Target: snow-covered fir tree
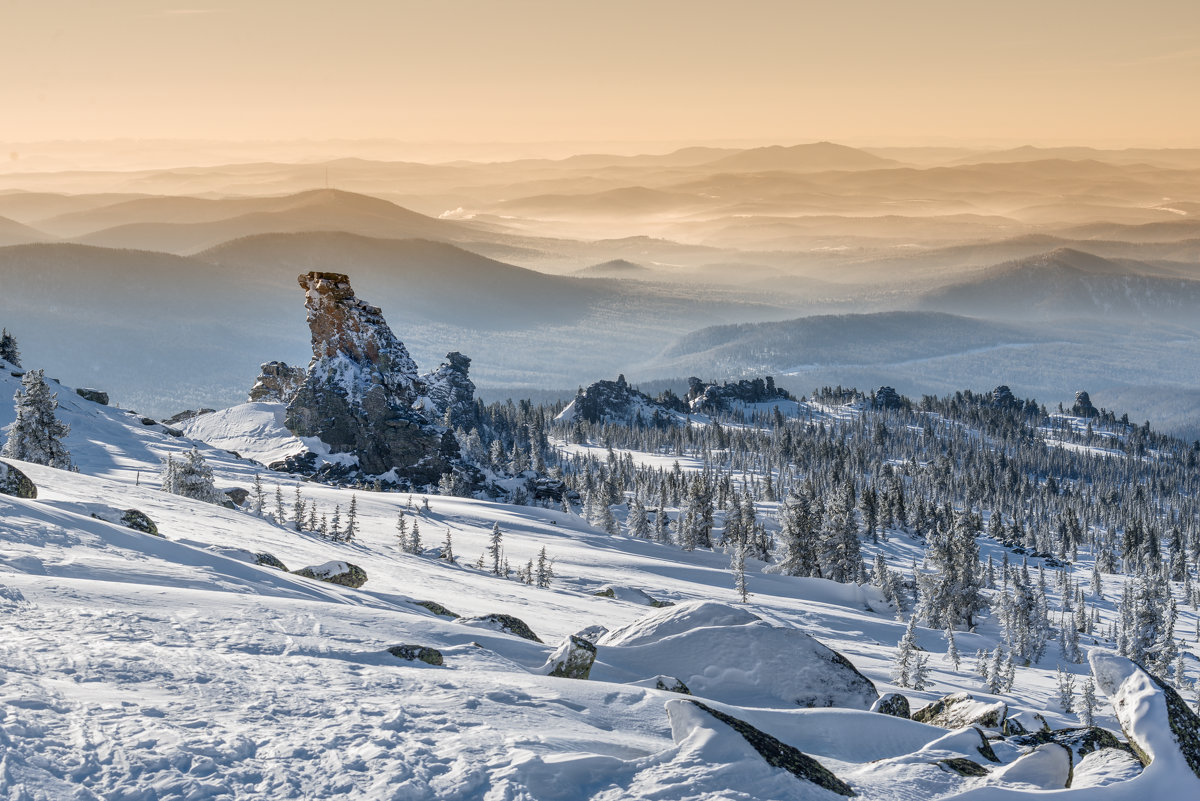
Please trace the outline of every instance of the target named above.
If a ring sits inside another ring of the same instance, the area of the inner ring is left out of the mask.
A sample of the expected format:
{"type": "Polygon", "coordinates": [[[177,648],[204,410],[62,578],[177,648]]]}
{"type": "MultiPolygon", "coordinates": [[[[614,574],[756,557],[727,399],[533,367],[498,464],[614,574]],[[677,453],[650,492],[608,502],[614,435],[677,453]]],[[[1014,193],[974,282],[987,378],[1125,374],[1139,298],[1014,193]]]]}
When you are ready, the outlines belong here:
{"type": "Polygon", "coordinates": [[[58,407],[57,395],[51,392],[42,370],[29,370],[21,377],[21,385],[14,394],[16,418],[9,430],[9,435],[0,455],[65,470],[74,470],[74,464],[63,440],[70,433],[70,426],[58,420],[56,414],[58,407]]]}

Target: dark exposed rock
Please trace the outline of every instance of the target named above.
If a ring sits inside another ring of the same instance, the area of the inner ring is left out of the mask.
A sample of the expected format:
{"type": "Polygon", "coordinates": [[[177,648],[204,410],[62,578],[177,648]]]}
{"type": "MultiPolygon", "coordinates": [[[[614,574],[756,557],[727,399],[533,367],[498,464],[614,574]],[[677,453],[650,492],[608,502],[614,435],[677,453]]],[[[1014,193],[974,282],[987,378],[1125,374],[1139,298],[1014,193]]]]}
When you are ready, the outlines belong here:
{"type": "MultiPolygon", "coordinates": [[[[1146,671],[1152,682],[1164,693],[1170,729],[1184,759],[1195,775],[1200,779],[1200,718],[1174,689],[1153,674],[1146,671]]],[[[1139,753],[1134,740],[1130,738],[1130,745],[1134,747],[1135,755],[1141,759],[1143,755],[1139,753]]]]}
{"type": "Polygon", "coordinates": [[[432,406],[436,421],[443,421],[447,416],[450,426],[470,429],[476,426],[476,408],[474,398],[475,386],[468,376],[471,359],[458,352],[450,352],[443,363],[432,372],[422,377],[425,384],[425,394],[432,406]]]}
{"type": "Polygon", "coordinates": [[[904,404],[902,399],[898,392],[892,387],[888,386],[882,386],[875,392],[874,401],[875,408],[895,409],[902,408],[904,404]]]}
{"type": "Polygon", "coordinates": [[[77,388],[76,393],[85,399],[106,406],[109,404],[109,395],[105,392],[92,388],[77,388]]]}
{"type": "Polygon", "coordinates": [[[888,693],[883,695],[873,704],[871,711],[896,717],[907,719],[911,717],[910,705],[906,697],[898,693],[888,693]]]}
{"type": "Polygon", "coordinates": [[[514,616],[500,613],[491,613],[485,615],[465,618],[461,618],[461,622],[471,624],[483,625],[498,631],[512,634],[519,637],[539,643],[543,642],[526,623],[514,616]]]}
{"type": "Polygon", "coordinates": [[[304,382],[288,403],[285,424],[295,435],[317,437],[333,452],[354,455],[363,474],[378,475],[392,471],[418,484],[431,484],[453,468],[445,455],[444,430],[413,408],[424,390],[409,352],[388,327],[379,309],[358,299],[344,274],[311,272],[297,279],[306,292],[307,317],[311,332],[313,355],[304,382]]]}
{"type": "Polygon", "coordinates": [[[526,487],[531,497],[536,501],[551,500],[555,502],[561,502],[565,494],[569,493],[569,489],[564,481],[546,477],[537,477],[526,480],[526,487]]]}
{"type": "Polygon", "coordinates": [[[278,558],[267,552],[259,552],[254,554],[256,564],[271,567],[288,573],[287,567],[278,558]]]}
{"type": "Polygon", "coordinates": [[[152,535],[162,537],[155,523],[144,513],[136,509],[128,509],[123,512],[120,519],[122,524],[128,528],[152,535]]]}
{"type": "Polygon", "coordinates": [[[1098,750],[1109,748],[1121,750],[1132,755],[1133,750],[1109,731],[1095,726],[1052,730],[1046,729],[1009,738],[1010,741],[1018,745],[1035,747],[1047,743],[1053,742],[1070,749],[1074,755],[1081,757],[1098,750]]]}
{"type": "Polygon", "coordinates": [[[686,695],[692,695],[691,691],[683,681],[673,676],[660,675],[647,679],[633,682],[633,686],[652,687],[655,689],[665,691],[686,695]]]}
{"type": "Polygon", "coordinates": [[[209,408],[202,408],[197,410],[188,409],[166,418],[163,422],[169,425],[175,425],[205,414],[209,414],[215,411],[209,408]]]}
{"type": "Polygon", "coordinates": [[[712,708],[698,701],[688,699],[685,703],[691,703],[737,732],[769,765],[786,770],[798,778],[843,796],[851,797],[855,795],[851,787],[811,757],[772,736],[741,720],[712,708]]]}
{"type": "Polygon", "coordinates": [[[763,403],[792,399],[787,391],[775,386],[773,377],[768,376],[764,378],[746,379],[731,383],[706,384],[694,376],[688,379],[689,389],[684,399],[691,411],[711,413],[728,411],[732,404],[739,402],[748,404],[763,403]]]}
{"type": "Polygon", "coordinates": [[[944,697],[912,713],[912,720],[946,728],[955,729],[970,725],[977,725],[986,728],[1000,729],[1007,716],[1007,706],[1002,702],[987,704],[976,701],[969,693],[959,692],[944,697]]]}
{"type": "Polygon", "coordinates": [[[289,402],[305,381],[307,371],[302,367],[293,367],[279,361],[264,362],[260,367],[260,373],[248,394],[248,401],[253,402],[289,402]]]}
{"type": "Polygon", "coordinates": [[[295,575],[327,582],[353,588],[360,588],[367,580],[367,575],[363,569],[350,563],[335,561],[320,565],[307,567],[294,571],[295,575]]]}
{"type": "Polygon", "coordinates": [[[425,608],[436,615],[456,619],[461,616],[449,610],[441,604],[433,601],[417,600],[412,603],[425,608]]]}
{"type": "Polygon", "coordinates": [[[988,775],[989,772],[987,768],[969,759],[957,757],[938,760],[933,763],[961,776],[968,777],[979,777],[988,775]]]}
{"type": "Polygon", "coordinates": [[[1089,393],[1085,391],[1078,391],[1075,395],[1075,402],[1070,411],[1072,415],[1080,417],[1090,418],[1098,416],[1099,412],[1093,405],[1090,399],[1089,393]]]}
{"type": "Polygon", "coordinates": [[[1019,405],[1019,402],[1007,385],[1000,385],[991,391],[991,400],[993,405],[999,407],[1010,407],[1019,405]]]}
{"type": "Polygon", "coordinates": [[[224,490],[224,494],[237,506],[242,506],[249,496],[249,492],[246,489],[238,487],[235,487],[224,490]]]}
{"type": "Polygon", "coordinates": [[[387,649],[388,653],[398,658],[408,661],[420,661],[433,666],[443,666],[443,655],[437,650],[431,647],[408,644],[393,645],[387,649]]]}
{"type": "Polygon", "coordinates": [[[0,493],[26,499],[37,499],[37,486],[22,472],[15,467],[5,462],[0,462],[0,493]]]}
{"type": "Polygon", "coordinates": [[[551,656],[548,662],[549,671],[548,675],[558,677],[585,680],[589,677],[590,671],[596,657],[596,646],[588,640],[570,634],[551,656]]]}

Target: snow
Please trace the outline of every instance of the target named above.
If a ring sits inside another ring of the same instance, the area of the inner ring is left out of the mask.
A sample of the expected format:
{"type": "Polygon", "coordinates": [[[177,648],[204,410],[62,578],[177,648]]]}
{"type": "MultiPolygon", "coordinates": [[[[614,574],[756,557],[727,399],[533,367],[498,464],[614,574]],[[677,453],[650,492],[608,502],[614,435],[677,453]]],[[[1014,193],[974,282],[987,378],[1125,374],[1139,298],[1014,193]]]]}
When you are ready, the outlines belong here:
{"type": "MultiPolygon", "coordinates": [[[[1074,723],[1053,705],[1055,658],[1020,671],[1013,695],[989,696],[969,669],[948,666],[941,632],[917,628],[917,641],[930,654],[931,688],[917,693],[890,684],[891,659],[904,627],[874,588],[766,574],[750,559],[750,604],[737,604],[726,556],[602,534],[573,514],[471,499],[418,496],[356,491],[360,535],[353,544],[334,543],[252,514],[160,492],[162,459],[198,447],[222,487],[249,488],[259,475],[270,498],[278,485],[289,507],[296,487],[323,512],[348,507],[352,491],[302,481],[261,467],[298,443],[281,432],[279,404],[246,404],[186,422],[183,438],[55,386],[78,474],[15,461],[39,487],[36,501],[0,495],[0,798],[57,799],[532,799],[810,799],[835,797],[763,762],[735,731],[645,679],[679,677],[703,701],[820,760],[865,799],[1032,799],[1055,780],[1053,757],[996,747],[1004,766],[984,764],[973,728],[955,732],[865,711],[871,699],[836,685],[822,643],[842,654],[882,692],[901,691],[915,707],[965,688],[983,704],[1005,701],[1015,714],[1043,713],[1055,728],[1074,723]],[[511,563],[522,564],[545,547],[555,564],[554,587],[542,590],[469,567],[486,546],[493,523],[499,523],[511,563]],[[604,627],[590,681],[538,674],[565,636],[591,627],[604,627]],[[340,562],[360,565],[370,578],[358,591],[255,564],[262,551],[294,568],[340,562]],[[425,542],[435,545],[449,530],[460,564],[402,553],[393,530],[400,512],[417,518],[425,542]],[[435,615],[415,601],[435,601],[464,616],[509,613],[528,623],[546,644],[435,615]],[[399,642],[437,648],[443,667],[399,660],[385,650],[399,642]],[[949,756],[970,758],[993,770],[987,778],[960,778],[933,763],[949,756]],[[163,538],[121,526],[117,512],[136,508],[155,521],[163,538]],[[795,701],[815,686],[843,707],[802,709],[795,701]],[[640,595],[677,604],[652,611],[640,595]],[[615,598],[594,596],[604,586],[613,586],[615,598]]],[[[1200,794],[1164,727],[1162,693],[1124,660],[1095,655],[1101,690],[1123,703],[1122,721],[1155,757],[1144,772],[1118,752],[1096,752],[1077,763],[1073,788],[1055,793],[1090,799],[1185,798],[1200,794]]],[[[885,543],[864,545],[865,559],[882,549],[894,569],[910,564],[921,543],[897,535],[885,543]]],[[[965,659],[999,641],[995,624],[985,617],[975,631],[955,634],[965,659]]],[[[670,469],[676,456],[633,453],[670,469]]],[[[1097,711],[1099,724],[1121,731],[1106,708],[1097,711]]],[[[1195,624],[1193,610],[1181,608],[1180,630],[1195,624]]],[[[0,403],[0,428],[12,421],[12,409],[0,403]]],[[[17,382],[0,373],[0,396],[17,382]]],[[[1108,578],[1107,598],[1118,595],[1117,579],[1108,578]]],[[[1002,551],[983,541],[983,558],[1002,551]]]]}
{"type": "Polygon", "coordinates": [[[252,402],[198,416],[184,422],[179,426],[186,436],[206,443],[214,447],[234,452],[265,465],[301,452],[305,449],[305,444],[284,426],[286,404],[274,402],[252,402]]]}

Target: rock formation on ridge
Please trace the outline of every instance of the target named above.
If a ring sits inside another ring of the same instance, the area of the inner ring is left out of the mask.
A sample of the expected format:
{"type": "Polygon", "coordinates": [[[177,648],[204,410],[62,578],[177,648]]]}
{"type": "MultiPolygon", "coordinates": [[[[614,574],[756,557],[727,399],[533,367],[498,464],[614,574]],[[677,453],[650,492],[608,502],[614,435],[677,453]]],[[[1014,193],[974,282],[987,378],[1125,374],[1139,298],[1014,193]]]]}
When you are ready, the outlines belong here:
{"type": "Polygon", "coordinates": [[[361,472],[368,475],[383,475],[395,469],[395,476],[420,484],[432,483],[451,468],[450,461],[458,455],[453,436],[425,416],[416,406],[425,391],[415,364],[402,342],[392,333],[378,308],[356,298],[346,274],[311,272],[297,278],[306,293],[307,318],[312,334],[313,355],[303,383],[289,401],[284,425],[299,437],[317,437],[334,453],[355,455],[361,472]]]}

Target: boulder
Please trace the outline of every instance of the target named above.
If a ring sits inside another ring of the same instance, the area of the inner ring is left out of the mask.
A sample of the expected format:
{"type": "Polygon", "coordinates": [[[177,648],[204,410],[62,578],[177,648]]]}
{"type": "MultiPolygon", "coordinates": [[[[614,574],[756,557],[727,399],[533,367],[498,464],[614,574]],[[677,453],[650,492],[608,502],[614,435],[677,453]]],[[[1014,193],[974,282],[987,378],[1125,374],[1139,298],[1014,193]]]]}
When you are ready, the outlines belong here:
{"type": "Polygon", "coordinates": [[[586,680],[596,657],[596,646],[587,640],[576,636],[572,635],[567,637],[555,652],[550,657],[545,668],[548,675],[558,677],[586,680]]]}
{"type": "Polygon", "coordinates": [[[87,400],[106,406],[109,404],[109,396],[106,392],[92,388],[77,388],[76,393],[81,397],[87,400]]]}
{"type": "Polygon", "coordinates": [[[685,683],[676,678],[671,676],[661,675],[628,683],[633,686],[642,687],[688,695],[692,694],[690,690],[685,683]]]}
{"type": "Polygon", "coordinates": [[[424,600],[415,600],[414,604],[425,608],[434,614],[440,616],[456,619],[461,616],[456,614],[437,602],[424,600]]]}
{"type": "Polygon", "coordinates": [[[1072,753],[1069,749],[1054,743],[1046,743],[1023,755],[1013,762],[996,770],[992,777],[997,783],[1027,785],[1043,790],[1057,790],[1066,788],[1071,786],[1073,763],[1072,753]]]}
{"type": "Polygon", "coordinates": [[[430,647],[408,644],[393,645],[387,649],[388,653],[398,658],[408,661],[418,661],[435,666],[443,666],[443,657],[440,651],[430,647]]]}
{"type": "Polygon", "coordinates": [[[260,373],[248,394],[248,402],[275,402],[288,403],[305,381],[307,370],[302,367],[293,367],[279,361],[271,361],[260,365],[260,373]]]}
{"type": "Polygon", "coordinates": [[[1113,703],[1114,711],[1131,748],[1143,765],[1152,765],[1163,772],[1171,771],[1178,779],[1178,797],[1200,798],[1200,718],[1179,695],[1175,690],[1131,660],[1106,652],[1094,650],[1089,653],[1089,660],[1098,685],[1113,703]]]}
{"type": "Polygon", "coordinates": [[[162,536],[159,531],[155,523],[144,513],[135,509],[128,509],[123,511],[120,520],[121,524],[131,529],[155,536],[162,536]]]}
{"type": "Polygon", "coordinates": [[[250,494],[246,489],[238,487],[234,487],[223,490],[223,492],[232,503],[239,507],[243,505],[250,494]]]}
{"type": "Polygon", "coordinates": [[[416,484],[431,484],[453,468],[445,453],[458,449],[444,447],[444,430],[415,407],[425,388],[406,348],[388,326],[379,310],[356,297],[346,274],[311,272],[298,278],[306,293],[307,316],[314,351],[303,382],[288,403],[284,425],[296,436],[319,438],[333,454],[349,454],[357,458],[359,468],[367,475],[380,475],[392,471],[416,484]]]}
{"type": "Polygon", "coordinates": [[[631,624],[608,633],[598,641],[598,661],[591,674],[592,679],[627,683],[658,675],[677,677],[696,695],[738,705],[770,708],[837,707],[868,710],[879,697],[874,685],[845,658],[797,628],[772,625],[741,607],[699,600],[653,611],[631,624]]]}
{"type": "Polygon", "coordinates": [[[169,417],[163,421],[165,424],[174,426],[193,419],[200,416],[214,413],[215,410],[210,408],[203,408],[195,410],[191,409],[185,410],[169,417]]]}
{"type": "Polygon", "coordinates": [[[37,486],[22,472],[10,464],[0,461],[0,494],[8,495],[26,499],[37,499],[37,486]]]}
{"type": "Polygon", "coordinates": [[[802,781],[811,783],[836,794],[848,797],[856,795],[850,787],[813,758],[742,720],[715,709],[699,701],[690,699],[668,701],[667,707],[672,729],[673,739],[678,743],[695,735],[697,729],[706,728],[711,729],[716,728],[711,721],[697,720],[697,715],[704,715],[732,730],[744,740],[767,764],[787,771],[802,781]]]}
{"type": "Polygon", "coordinates": [[[885,693],[871,706],[871,711],[896,717],[907,719],[911,718],[910,704],[905,696],[898,693],[885,693]]]}
{"type": "Polygon", "coordinates": [[[287,568],[283,562],[268,552],[259,552],[254,554],[254,558],[255,564],[269,567],[288,572],[287,568]]]}
{"type": "Polygon", "coordinates": [[[937,760],[933,763],[941,767],[962,777],[980,777],[988,775],[988,769],[978,763],[966,758],[958,757],[937,760]]]}
{"type": "Polygon", "coordinates": [[[491,613],[485,615],[472,617],[460,618],[460,622],[470,625],[475,625],[510,634],[535,642],[541,643],[543,642],[526,623],[512,615],[497,613],[491,613]]]}
{"type": "Polygon", "coordinates": [[[320,565],[307,567],[292,572],[296,575],[352,588],[360,588],[367,580],[367,576],[364,570],[356,565],[339,561],[332,561],[320,565]]]}
{"type": "Polygon", "coordinates": [[[614,599],[654,608],[661,608],[675,605],[671,602],[659,601],[640,589],[613,585],[605,585],[593,593],[596,596],[614,599]]]}
{"type": "Polygon", "coordinates": [[[1046,729],[1009,738],[1009,741],[1018,745],[1033,747],[1048,743],[1056,743],[1069,749],[1077,757],[1081,758],[1091,753],[1104,749],[1121,750],[1133,755],[1132,749],[1110,732],[1097,726],[1053,730],[1046,729]]]}
{"type": "Polygon", "coordinates": [[[912,720],[951,729],[957,729],[967,726],[976,726],[992,729],[1000,729],[1007,717],[1007,705],[1002,702],[988,704],[977,701],[967,692],[959,692],[942,698],[912,713],[912,720]]]}

